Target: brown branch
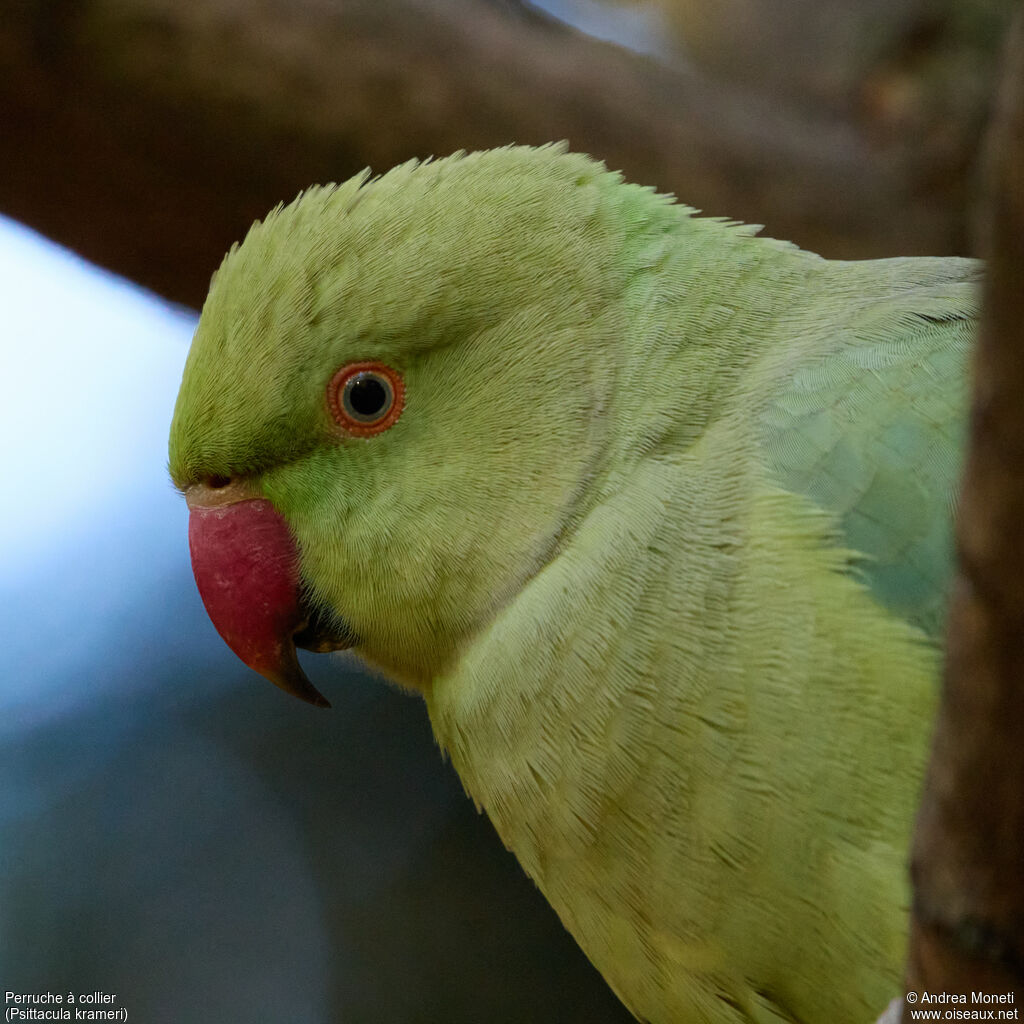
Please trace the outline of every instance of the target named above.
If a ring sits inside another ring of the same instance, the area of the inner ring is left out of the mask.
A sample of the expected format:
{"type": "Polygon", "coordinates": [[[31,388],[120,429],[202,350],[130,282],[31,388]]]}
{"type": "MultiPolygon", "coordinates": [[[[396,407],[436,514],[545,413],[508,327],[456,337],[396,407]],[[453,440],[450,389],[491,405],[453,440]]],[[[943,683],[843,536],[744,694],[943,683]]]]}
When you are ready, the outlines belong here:
{"type": "Polygon", "coordinates": [[[673,68],[591,39],[507,0],[189,0],[7,0],[0,24],[0,114],[5,159],[0,160],[0,210],[173,299],[197,305],[225,248],[270,207],[313,182],[343,179],[368,164],[379,172],[407,158],[514,142],[535,143],[565,138],[641,183],[654,184],[709,212],[767,224],[768,232],[837,257],[965,251],[960,215],[973,149],[970,128],[953,148],[932,150],[918,138],[880,140],[834,112],[800,113],[785,100],[721,85],[684,68],[673,68]]]}
{"type": "Polygon", "coordinates": [[[944,692],[914,843],[912,870],[915,891],[908,989],[918,992],[1013,994],[1018,1012],[1024,1007],[1024,390],[1024,8],[1012,39],[991,142],[991,195],[988,228],[990,258],[983,321],[975,357],[971,433],[958,527],[959,570],[952,602],[944,692]]]}

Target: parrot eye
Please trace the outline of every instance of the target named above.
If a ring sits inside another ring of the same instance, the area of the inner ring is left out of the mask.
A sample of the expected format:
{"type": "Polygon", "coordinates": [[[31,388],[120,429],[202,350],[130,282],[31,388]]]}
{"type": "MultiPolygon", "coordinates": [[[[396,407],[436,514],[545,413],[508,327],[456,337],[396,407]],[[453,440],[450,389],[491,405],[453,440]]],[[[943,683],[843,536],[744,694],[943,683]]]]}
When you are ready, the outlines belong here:
{"type": "Polygon", "coordinates": [[[338,370],[332,377],[327,390],[328,405],[334,420],[350,434],[357,436],[372,436],[389,428],[399,418],[404,402],[404,381],[396,371],[382,363],[369,361],[349,364],[338,370]]]}

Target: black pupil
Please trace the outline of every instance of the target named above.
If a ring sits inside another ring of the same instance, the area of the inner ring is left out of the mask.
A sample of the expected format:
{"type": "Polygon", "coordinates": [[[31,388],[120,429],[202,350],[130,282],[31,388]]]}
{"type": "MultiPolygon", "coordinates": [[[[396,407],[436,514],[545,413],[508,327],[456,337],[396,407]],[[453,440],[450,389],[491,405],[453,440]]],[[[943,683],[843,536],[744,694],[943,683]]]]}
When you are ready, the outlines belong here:
{"type": "Polygon", "coordinates": [[[348,387],[348,401],[351,408],[359,417],[372,417],[382,412],[388,402],[388,391],[379,379],[369,374],[362,374],[355,378],[348,387]]]}

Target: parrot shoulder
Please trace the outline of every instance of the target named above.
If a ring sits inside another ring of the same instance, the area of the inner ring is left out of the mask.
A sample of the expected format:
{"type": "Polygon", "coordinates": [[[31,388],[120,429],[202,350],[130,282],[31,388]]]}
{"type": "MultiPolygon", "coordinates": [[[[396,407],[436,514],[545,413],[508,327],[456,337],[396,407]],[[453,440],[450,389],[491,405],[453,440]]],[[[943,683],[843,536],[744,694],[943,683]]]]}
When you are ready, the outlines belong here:
{"type": "MultiPolygon", "coordinates": [[[[883,606],[935,640],[941,631],[952,558],[952,524],[966,420],[968,352],[977,314],[980,264],[973,260],[938,258],[829,263],[829,299],[842,312],[832,331],[828,330],[829,301],[823,301],[824,343],[820,350],[778,376],[778,385],[760,411],[760,443],[767,465],[782,487],[806,497],[835,518],[839,542],[855,554],[855,571],[883,606]]],[[[776,373],[788,357],[784,348],[778,353],[776,373]]]]}

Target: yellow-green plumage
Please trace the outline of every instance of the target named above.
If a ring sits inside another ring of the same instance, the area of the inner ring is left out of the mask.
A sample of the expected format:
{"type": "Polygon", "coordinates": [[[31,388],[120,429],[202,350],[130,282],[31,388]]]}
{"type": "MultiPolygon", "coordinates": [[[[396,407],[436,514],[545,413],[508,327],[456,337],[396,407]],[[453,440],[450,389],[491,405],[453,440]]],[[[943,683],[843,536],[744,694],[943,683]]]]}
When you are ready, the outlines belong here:
{"type": "Polygon", "coordinates": [[[625,1004],[649,1022],[832,1021],[872,1020],[897,992],[906,933],[906,848],[930,725],[964,403],[964,371],[979,266],[953,258],[834,263],[627,185],[588,159],[553,148],[511,148],[399,169],[371,184],[310,193],[256,228],[220,270],[201,320],[172,429],[171,471],[182,487],[209,474],[247,475],[285,517],[300,545],[303,575],[318,599],[355,628],[363,655],[424,692],[435,732],[470,792],[625,1004]],[[380,437],[340,440],[326,422],[321,389],[339,364],[380,358],[405,374],[408,408],[380,437]]]}

